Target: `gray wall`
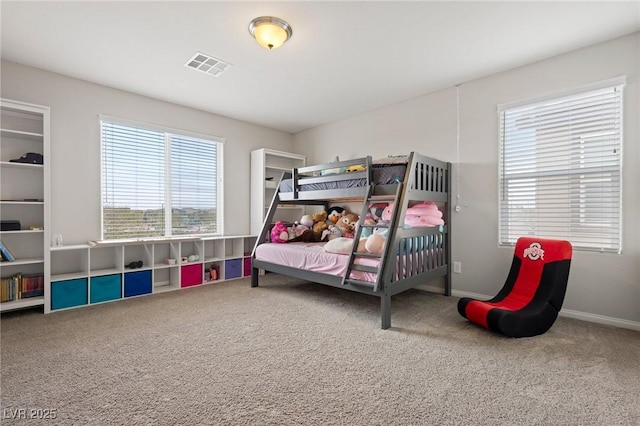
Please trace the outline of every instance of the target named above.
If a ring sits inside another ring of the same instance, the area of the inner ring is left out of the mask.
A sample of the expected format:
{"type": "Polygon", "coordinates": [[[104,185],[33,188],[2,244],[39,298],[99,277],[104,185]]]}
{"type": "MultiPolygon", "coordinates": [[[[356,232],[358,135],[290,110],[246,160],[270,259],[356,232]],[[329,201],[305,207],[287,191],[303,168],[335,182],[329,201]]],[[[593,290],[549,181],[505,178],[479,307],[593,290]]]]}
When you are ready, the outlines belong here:
{"type": "Polygon", "coordinates": [[[346,159],[367,154],[375,157],[405,153],[414,150],[430,156],[454,163],[454,199],[463,208],[452,217],[453,259],[462,262],[462,274],[453,275],[454,295],[493,296],[504,283],[513,254],[512,249],[498,247],[498,143],[497,104],[538,97],[621,75],[627,75],[624,106],[623,223],[623,255],[574,252],[569,285],[563,309],[563,315],[640,329],[640,153],[639,108],[640,34],[635,34],[575,51],[522,67],[450,88],[296,134],[294,138],[297,153],[307,154],[309,164],[330,160],[337,154],[346,159]],[[459,99],[460,136],[458,144],[457,107],[459,99]]]}
{"type": "Polygon", "coordinates": [[[250,151],[264,147],[285,151],[292,151],[292,136],[287,133],[153,99],[6,61],[1,62],[1,96],[5,98],[51,107],[51,172],[52,204],[51,234],[62,234],[65,244],[81,243],[100,238],[100,209],[101,203],[99,113],[225,138],[224,153],[224,174],[227,189],[224,193],[224,230],[227,235],[248,234],[250,211],[250,151]]]}

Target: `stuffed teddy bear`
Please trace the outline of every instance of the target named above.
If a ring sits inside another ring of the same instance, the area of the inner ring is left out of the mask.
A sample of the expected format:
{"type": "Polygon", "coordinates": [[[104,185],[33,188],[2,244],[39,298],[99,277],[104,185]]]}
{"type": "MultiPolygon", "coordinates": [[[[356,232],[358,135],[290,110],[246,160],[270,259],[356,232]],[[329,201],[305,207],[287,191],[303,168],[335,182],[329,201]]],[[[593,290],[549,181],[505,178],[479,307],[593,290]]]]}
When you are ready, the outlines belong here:
{"type": "Polygon", "coordinates": [[[276,243],[286,243],[289,239],[289,234],[286,225],[281,221],[277,221],[271,230],[270,235],[271,242],[276,243]]]}
{"type": "Polygon", "coordinates": [[[317,213],[312,214],[313,224],[312,228],[314,232],[318,232],[323,233],[321,232],[328,228],[328,225],[326,221],[328,213],[324,211],[317,213]]]}

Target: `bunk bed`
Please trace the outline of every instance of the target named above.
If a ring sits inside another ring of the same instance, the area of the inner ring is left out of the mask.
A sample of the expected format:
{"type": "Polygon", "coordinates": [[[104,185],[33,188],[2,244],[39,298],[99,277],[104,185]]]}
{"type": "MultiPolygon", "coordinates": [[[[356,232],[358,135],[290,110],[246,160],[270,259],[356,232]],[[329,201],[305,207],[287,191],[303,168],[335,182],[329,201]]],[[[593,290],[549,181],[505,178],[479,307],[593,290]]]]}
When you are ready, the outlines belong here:
{"type": "Polygon", "coordinates": [[[299,168],[283,173],[252,254],[252,268],[251,287],[258,287],[261,270],[276,273],[379,297],[381,301],[381,328],[386,329],[391,326],[391,297],[439,277],[444,277],[444,295],[451,296],[451,250],[449,224],[451,217],[451,164],[413,152],[406,156],[372,161],[371,156],[356,159],[299,168]],[[362,204],[361,218],[365,217],[371,203],[393,203],[394,207],[386,227],[386,241],[381,253],[375,254],[357,251],[359,238],[364,230],[372,225],[359,224],[349,254],[329,253],[323,250],[324,242],[298,242],[281,244],[270,242],[270,235],[277,209],[290,205],[319,206],[328,211],[331,206],[341,203],[362,204]],[[410,227],[405,225],[405,215],[409,206],[426,201],[436,202],[443,213],[445,225],[425,227],[410,227]],[[355,170],[344,174],[345,170],[355,170]]]}

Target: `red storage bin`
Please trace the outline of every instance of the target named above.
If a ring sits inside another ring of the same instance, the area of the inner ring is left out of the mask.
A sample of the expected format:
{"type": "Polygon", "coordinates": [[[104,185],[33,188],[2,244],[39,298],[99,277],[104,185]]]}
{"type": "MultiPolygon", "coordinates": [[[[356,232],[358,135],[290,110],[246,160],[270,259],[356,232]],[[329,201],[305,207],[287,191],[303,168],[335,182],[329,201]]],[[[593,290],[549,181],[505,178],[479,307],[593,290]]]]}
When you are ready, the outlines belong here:
{"type": "Polygon", "coordinates": [[[251,275],[252,267],[252,259],[249,257],[245,258],[244,259],[244,263],[243,267],[244,273],[243,275],[246,277],[251,275]]]}
{"type": "Polygon", "coordinates": [[[181,266],[181,287],[187,287],[202,284],[203,280],[203,273],[202,264],[193,264],[191,265],[185,265],[181,266]]]}

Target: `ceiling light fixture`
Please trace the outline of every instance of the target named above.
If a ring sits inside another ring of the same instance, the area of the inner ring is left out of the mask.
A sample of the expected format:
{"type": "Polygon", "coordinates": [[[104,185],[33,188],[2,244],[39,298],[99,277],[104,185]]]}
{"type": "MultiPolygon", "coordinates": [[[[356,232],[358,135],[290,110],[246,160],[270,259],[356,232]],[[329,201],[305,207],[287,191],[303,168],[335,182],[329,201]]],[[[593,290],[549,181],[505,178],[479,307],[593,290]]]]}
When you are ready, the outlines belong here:
{"type": "Polygon", "coordinates": [[[260,45],[271,50],[279,47],[289,39],[292,35],[292,28],[288,23],[281,19],[275,17],[263,16],[252,20],[249,26],[249,32],[256,40],[260,45]]]}

